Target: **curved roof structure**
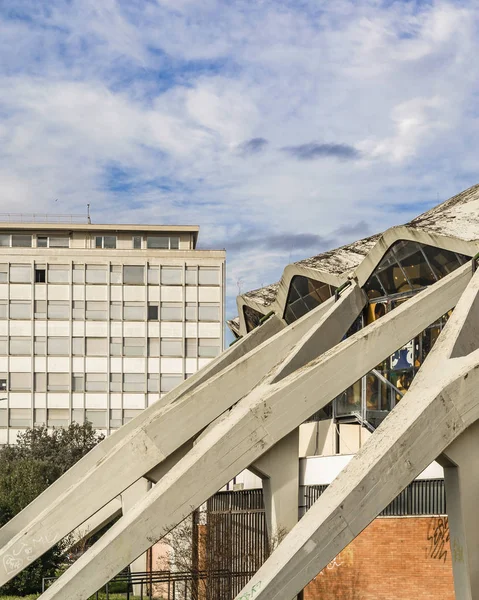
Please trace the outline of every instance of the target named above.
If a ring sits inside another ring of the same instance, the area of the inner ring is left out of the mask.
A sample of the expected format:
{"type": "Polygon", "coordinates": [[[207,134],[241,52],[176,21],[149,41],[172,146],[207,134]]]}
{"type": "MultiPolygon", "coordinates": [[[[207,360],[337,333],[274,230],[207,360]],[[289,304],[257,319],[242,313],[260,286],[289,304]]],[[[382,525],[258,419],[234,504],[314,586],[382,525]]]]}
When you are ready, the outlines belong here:
{"type": "Polygon", "coordinates": [[[247,328],[244,311],[250,309],[264,315],[272,311],[283,319],[288,294],[293,277],[301,276],[336,287],[340,285],[349,277],[356,278],[362,286],[381,259],[394,242],[401,240],[410,240],[471,256],[475,254],[479,248],[479,183],[418,216],[404,225],[394,226],[381,234],[377,234],[299,261],[286,266],[279,282],[240,295],[237,299],[239,327],[230,327],[236,334],[246,334],[247,328]]]}

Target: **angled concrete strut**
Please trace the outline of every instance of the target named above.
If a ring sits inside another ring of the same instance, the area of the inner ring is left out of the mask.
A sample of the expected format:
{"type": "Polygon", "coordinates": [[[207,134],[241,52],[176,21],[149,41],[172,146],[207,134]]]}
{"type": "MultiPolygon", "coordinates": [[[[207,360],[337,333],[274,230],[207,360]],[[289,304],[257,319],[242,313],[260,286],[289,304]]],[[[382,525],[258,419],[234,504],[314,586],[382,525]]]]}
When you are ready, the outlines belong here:
{"type": "MultiPolygon", "coordinates": [[[[479,416],[479,274],[477,273],[466,290],[454,312],[405,396],[357,454],[295,527],[235,600],[290,600],[348,544],[410,483],[433,461],[444,453],[445,460],[455,461],[460,465],[462,461],[471,476],[469,448],[477,448],[478,427],[474,424],[479,416]],[[472,434],[460,447],[455,441],[464,437],[470,430],[472,434]]],[[[470,600],[479,598],[477,538],[477,498],[465,498],[459,508],[457,498],[447,496],[452,505],[451,541],[457,600],[470,600]],[[475,510],[466,514],[472,518],[467,531],[461,518],[472,501],[475,510]]],[[[477,490],[478,478],[476,466],[472,488],[477,490]]],[[[454,481],[456,488],[466,483],[454,481]]],[[[457,479],[457,475],[445,474],[449,477],[457,479]]]]}
{"type": "Polygon", "coordinates": [[[147,496],[117,523],[41,597],[45,600],[82,600],[88,597],[219,489],[240,471],[246,468],[302,422],[387,357],[456,305],[471,276],[470,266],[458,270],[345,341],[338,343],[365,302],[364,293],[353,283],[336,304],[332,305],[279,365],[271,369],[270,375],[237,403],[222,420],[218,421],[177,464],[172,467],[147,496]],[[284,376],[294,356],[297,370],[284,376]],[[301,356],[303,347],[308,350],[301,356]]]}
{"type": "Polygon", "coordinates": [[[143,476],[155,482],[190,449],[192,439],[213,420],[237,401],[261,380],[277,361],[289,353],[295,344],[328,307],[324,306],[309,314],[281,337],[284,326],[275,316],[232,347],[207,368],[185,382],[176,393],[171,394],[146,410],[138,417],[102,443],[52,486],[56,491],[56,497],[52,499],[52,491],[36,502],[37,510],[27,509],[17,523],[27,521],[23,528],[7,541],[0,551],[0,586],[12,578],[27,565],[143,476]],[[243,375],[238,382],[237,369],[243,375]],[[118,442],[112,446],[111,441],[114,437],[118,442]],[[30,521],[25,517],[34,514],[30,521]],[[274,343],[274,352],[270,349],[274,343]]]}

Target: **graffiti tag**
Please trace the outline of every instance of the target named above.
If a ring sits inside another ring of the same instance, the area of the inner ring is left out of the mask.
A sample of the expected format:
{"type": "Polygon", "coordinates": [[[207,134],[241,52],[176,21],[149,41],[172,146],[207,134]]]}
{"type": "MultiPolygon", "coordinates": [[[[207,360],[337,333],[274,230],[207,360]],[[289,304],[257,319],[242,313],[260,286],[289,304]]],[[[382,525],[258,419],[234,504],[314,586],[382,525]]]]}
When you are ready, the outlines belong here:
{"type": "Polygon", "coordinates": [[[429,544],[427,551],[428,556],[433,559],[442,560],[446,562],[448,551],[448,546],[450,539],[450,531],[447,517],[435,517],[431,519],[428,527],[427,540],[429,544]]]}

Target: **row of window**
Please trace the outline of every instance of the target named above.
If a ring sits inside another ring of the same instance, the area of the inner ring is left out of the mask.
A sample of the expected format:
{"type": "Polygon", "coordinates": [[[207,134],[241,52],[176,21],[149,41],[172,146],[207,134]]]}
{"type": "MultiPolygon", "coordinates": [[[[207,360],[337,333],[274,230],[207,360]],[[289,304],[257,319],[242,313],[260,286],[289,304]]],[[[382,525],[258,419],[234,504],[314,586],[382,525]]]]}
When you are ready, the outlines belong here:
{"type": "MultiPolygon", "coordinates": [[[[158,392],[165,393],[170,391],[185,379],[182,374],[135,373],[111,373],[108,379],[107,373],[53,373],[35,372],[33,378],[33,391],[42,393],[47,392],[128,392],[133,393],[158,392]]],[[[0,375],[0,391],[4,392],[8,390],[13,392],[26,391],[32,391],[32,384],[30,378],[24,373],[11,373],[7,375],[0,375]]]]}
{"type": "Polygon", "coordinates": [[[33,273],[31,264],[9,264],[3,262],[0,266],[0,283],[33,283],[70,283],[70,279],[73,283],[102,284],[146,285],[183,285],[197,285],[216,286],[221,284],[221,274],[219,267],[186,267],[186,270],[178,266],[138,265],[94,265],[74,264],[73,269],[68,265],[47,265],[36,264],[33,273]]]}
{"type": "MultiPolygon", "coordinates": [[[[33,306],[35,319],[74,320],[89,320],[150,321],[169,321],[180,322],[185,321],[220,322],[220,303],[170,302],[114,302],[66,300],[35,300],[33,306]]],[[[13,300],[9,302],[0,300],[0,319],[28,320],[32,318],[32,301],[13,300]]]]}
{"type": "Polygon", "coordinates": [[[95,428],[103,429],[107,428],[108,423],[110,428],[117,428],[139,415],[143,411],[136,409],[112,409],[108,411],[104,409],[74,409],[70,411],[70,409],[53,408],[49,409],[34,409],[33,414],[31,409],[27,408],[12,408],[10,409],[0,409],[0,427],[30,427],[32,423],[32,416],[34,425],[46,425],[50,427],[60,427],[67,426],[71,422],[76,422],[82,424],[86,421],[90,421],[95,428]]]}
{"type": "MultiPolygon", "coordinates": [[[[4,233],[0,235],[0,246],[5,247],[11,247],[32,248],[35,239],[37,248],[70,248],[70,237],[65,235],[23,234],[16,233],[8,234],[4,233]]],[[[131,239],[131,248],[136,249],[154,249],[167,250],[179,249],[179,236],[157,235],[133,235],[131,239]]],[[[93,238],[92,247],[100,249],[117,249],[117,235],[98,235],[93,238]]]]}
{"type": "Polygon", "coordinates": [[[216,338],[165,338],[151,337],[146,339],[142,337],[111,337],[109,343],[107,337],[34,337],[32,346],[32,338],[28,336],[21,337],[0,337],[0,355],[31,356],[32,352],[36,356],[48,355],[53,356],[90,356],[161,357],[213,358],[220,353],[220,340],[216,338]]]}

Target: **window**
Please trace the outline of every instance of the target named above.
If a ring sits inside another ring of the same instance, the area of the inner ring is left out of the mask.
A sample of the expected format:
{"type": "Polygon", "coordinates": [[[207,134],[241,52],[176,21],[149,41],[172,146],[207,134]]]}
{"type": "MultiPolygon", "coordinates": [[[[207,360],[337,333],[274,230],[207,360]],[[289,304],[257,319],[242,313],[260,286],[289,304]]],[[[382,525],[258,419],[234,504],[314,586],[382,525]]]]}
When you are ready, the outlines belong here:
{"type": "Polygon", "coordinates": [[[6,408],[2,409],[4,408],[0,409],[0,427],[2,427],[3,428],[8,426],[8,411],[6,408]]]}
{"type": "Polygon", "coordinates": [[[183,269],[179,267],[161,267],[161,285],[182,285],[182,277],[183,269]]]}
{"type": "Polygon", "coordinates": [[[11,243],[12,247],[32,247],[32,235],[20,234],[12,234],[12,239],[11,243]]]}
{"type": "Polygon", "coordinates": [[[25,373],[9,373],[9,381],[10,391],[31,391],[31,378],[25,373]]]}
{"type": "Polygon", "coordinates": [[[111,373],[110,376],[110,391],[115,392],[121,392],[122,390],[122,375],[119,373],[111,373]]]}
{"type": "Polygon", "coordinates": [[[9,423],[10,427],[31,427],[32,413],[31,409],[27,408],[10,408],[10,414],[9,423]]]}
{"type": "Polygon", "coordinates": [[[72,316],[74,320],[84,320],[85,316],[85,303],[84,301],[74,300],[72,303],[72,316]]]}
{"type": "Polygon", "coordinates": [[[79,424],[83,424],[85,419],[84,418],[84,410],[82,409],[73,409],[72,412],[72,422],[78,423],[79,424]]]}
{"type": "Polygon", "coordinates": [[[10,319],[31,319],[31,304],[28,300],[27,302],[23,301],[10,301],[10,319]]]}
{"type": "Polygon", "coordinates": [[[121,356],[122,354],[122,338],[116,337],[112,337],[110,343],[110,355],[113,356],[121,356]]]}
{"type": "Polygon", "coordinates": [[[69,301],[48,301],[48,319],[69,319],[70,315],[70,305],[69,301]]]}
{"type": "Polygon", "coordinates": [[[46,269],[44,268],[35,268],[35,283],[46,283],[46,269]]]}
{"type": "Polygon", "coordinates": [[[69,356],[70,351],[70,337],[50,337],[50,335],[47,339],[47,350],[49,355],[69,356]]]}
{"type": "Polygon", "coordinates": [[[116,301],[110,303],[110,319],[113,320],[122,320],[122,307],[121,302],[116,302],[116,301]]]}
{"type": "Polygon", "coordinates": [[[10,337],[10,355],[31,355],[32,347],[32,342],[31,337],[10,337]]]}
{"type": "Polygon", "coordinates": [[[7,301],[5,300],[0,300],[0,319],[6,319],[7,317],[7,301]]]}
{"type": "Polygon", "coordinates": [[[107,284],[107,279],[108,273],[106,265],[86,265],[86,284],[107,284]]]}
{"type": "Polygon", "coordinates": [[[52,248],[69,248],[70,242],[70,241],[69,237],[65,236],[50,236],[49,239],[49,247],[52,248]]]}
{"type": "Polygon", "coordinates": [[[123,338],[123,356],[145,356],[145,338],[123,338]]]}
{"type": "Polygon", "coordinates": [[[74,264],[73,267],[73,274],[72,272],[73,283],[84,283],[85,279],[85,269],[84,265],[80,264],[74,264]]]}
{"type": "Polygon", "coordinates": [[[137,374],[125,373],[123,376],[123,392],[132,392],[145,393],[145,375],[142,373],[137,374]]]}
{"type": "Polygon", "coordinates": [[[107,320],[107,302],[90,301],[86,301],[86,320],[107,320]]]}
{"type": "Polygon", "coordinates": [[[74,356],[82,356],[85,354],[84,349],[85,344],[84,342],[84,338],[82,337],[73,337],[72,340],[72,352],[74,356]]]}
{"type": "Polygon", "coordinates": [[[161,347],[161,356],[168,357],[181,357],[183,354],[183,343],[181,339],[167,338],[162,338],[160,343],[161,347]]]}
{"type": "Polygon", "coordinates": [[[142,245],[142,237],[140,236],[133,236],[133,248],[136,249],[141,249],[142,245]]]}
{"type": "Polygon", "coordinates": [[[170,245],[170,238],[167,236],[155,235],[157,236],[147,236],[147,249],[169,249],[170,245]]]}
{"type": "Polygon", "coordinates": [[[183,321],[183,303],[165,302],[161,302],[161,321],[183,321]]]}
{"type": "Polygon", "coordinates": [[[45,425],[46,423],[46,409],[34,409],[34,425],[45,425]]]}
{"type": "Polygon", "coordinates": [[[107,410],[85,410],[85,420],[90,422],[94,428],[105,428],[106,426],[107,414],[107,410]]]}
{"type": "Polygon", "coordinates": [[[68,265],[48,265],[48,283],[54,283],[52,284],[63,283],[69,283],[69,274],[70,270],[68,265]]]}
{"type": "MultiPolygon", "coordinates": [[[[8,265],[4,263],[2,264],[0,264],[0,283],[4,283],[8,282],[8,265]]],[[[0,245],[1,247],[1,243],[0,245]]]]}
{"type": "Polygon", "coordinates": [[[46,375],[45,373],[37,372],[39,373],[34,373],[34,391],[37,392],[45,392],[46,390],[46,375]]]}
{"type": "Polygon", "coordinates": [[[143,265],[141,266],[125,265],[123,268],[123,283],[129,285],[139,285],[144,284],[144,276],[145,268],[143,265]]]}
{"type": "Polygon", "coordinates": [[[159,267],[157,266],[149,266],[148,269],[148,284],[152,285],[156,285],[159,284],[159,267]]]}
{"type": "Polygon", "coordinates": [[[69,422],[69,409],[51,408],[53,409],[47,409],[47,425],[51,427],[61,427],[68,426],[69,422]]]}
{"type": "Polygon", "coordinates": [[[35,336],[34,339],[34,354],[37,355],[45,355],[46,353],[46,337],[41,336],[35,336]]]}
{"type": "Polygon", "coordinates": [[[115,236],[96,236],[95,239],[95,248],[115,249],[117,245],[117,237],[115,236]]]}
{"type": "MultiPolygon", "coordinates": [[[[286,304],[286,308],[284,316],[285,321],[290,324],[327,300],[334,292],[335,288],[326,283],[303,276],[294,276],[291,281],[286,304]]],[[[244,312],[248,332],[256,326],[259,313],[253,309],[247,311],[245,308],[244,312]]]]}
{"type": "Polygon", "coordinates": [[[84,374],[72,374],[72,391],[75,392],[83,392],[85,388],[84,383],[84,374]]]}
{"type": "Polygon", "coordinates": [[[220,269],[217,267],[199,267],[199,285],[220,285],[220,269]]]}
{"type": "Polygon", "coordinates": [[[198,341],[198,356],[202,358],[210,358],[218,356],[220,352],[220,342],[218,339],[200,338],[198,341]]]}
{"type": "Polygon", "coordinates": [[[34,303],[34,318],[38,319],[42,319],[46,318],[47,302],[44,300],[35,300],[34,303]]]}
{"type": "Polygon", "coordinates": [[[110,412],[110,428],[118,428],[122,426],[122,410],[120,409],[111,409],[110,412]]]}
{"type": "Polygon", "coordinates": [[[191,358],[189,357],[195,358],[193,357],[197,357],[197,352],[198,342],[196,338],[188,338],[185,340],[186,352],[186,357],[191,358]]]}
{"type": "Polygon", "coordinates": [[[23,264],[10,264],[10,283],[31,283],[32,277],[32,269],[31,265],[23,264]]]}
{"type": "Polygon", "coordinates": [[[48,236],[37,236],[37,247],[40,248],[47,248],[48,246],[48,236]]]}
{"type": "Polygon", "coordinates": [[[110,283],[113,284],[121,284],[122,282],[122,266],[120,265],[111,265],[110,268],[110,283]]]}
{"type": "Polygon", "coordinates": [[[183,381],[183,375],[171,375],[165,374],[160,376],[160,391],[163,393],[169,392],[173,389],[183,381]]]}
{"type": "Polygon", "coordinates": [[[10,245],[11,238],[9,234],[0,234],[0,246],[3,247],[9,247],[10,245]]]}
{"type": "Polygon", "coordinates": [[[88,392],[107,392],[107,373],[85,373],[85,390],[88,392]]]}
{"type": "Polygon", "coordinates": [[[149,373],[147,377],[147,391],[150,392],[159,392],[159,374],[157,373],[149,373]]]}
{"type": "Polygon", "coordinates": [[[8,355],[8,338],[3,336],[1,337],[0,338],[0,355],[8,355]]]}
{"type": "Polygon", "coordinates": [[[4,373],[0,374],[0,392],[4,392],[7,391],[7,378],[6,374],[2,374],[4,373]]]}
{"type": "Polygon", "coordinates": [[[92,337],[86,337],[86,355],[93,356],[107,356],[108,352],[108,338],[92,337]]]}
{"type": "Polygon", "coordinates": [[[155,357],[160,355],[160,345],[159,338],[148,338],[148,356],[155,356],[155,357]]]}
{"type": "Polygon", "coordinates": [[[145,307],[144,303],[140,302],[125,302],[123,310],[123,317],[125,321],[143,321],[145,318],[145,307]]]}
{"type": "Polygon", "coordinates": [[[148,320],[158,320],[158,303],[149,303],[148,306],[148,320]]]}
{"type": "Polygon", "coordinates": [[[199,303],[198,318],[199,321],[220,321],[220,308],[219,304],[213,303],[199,303]]]}
{"type": "Polygon", "coordinates": [[[198,271],[196,267],[186,267],[186,285],[197,285],[198,279],[198,271]]]}
{"type": "Polygon", "coordinates": [[[123,421],[125,424],[132,420],[134,418],[141,414],[142,410],[126,409],[124,410],[123,411],[123,421]]]}
{"type": "Polygon", "coordinates": [[[197,304],[195,303],[187,302],[186,305],[186,320],[189,321],[197,321],[197,304]]]}
{"type": "Polygon", "coordinates": [[[67,373],[47,373],[47,391],[69,391],[70,379],[70,375],[67,373]]]}

